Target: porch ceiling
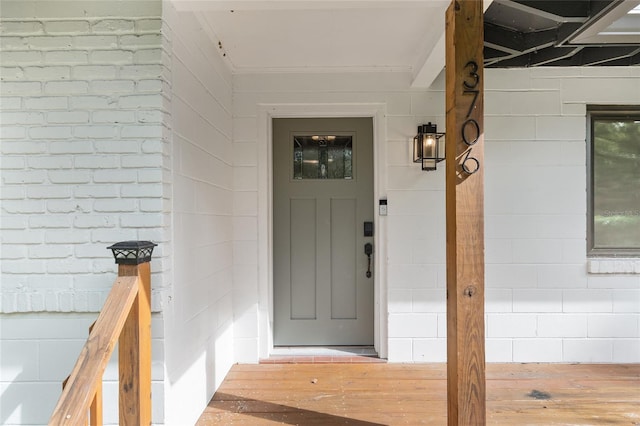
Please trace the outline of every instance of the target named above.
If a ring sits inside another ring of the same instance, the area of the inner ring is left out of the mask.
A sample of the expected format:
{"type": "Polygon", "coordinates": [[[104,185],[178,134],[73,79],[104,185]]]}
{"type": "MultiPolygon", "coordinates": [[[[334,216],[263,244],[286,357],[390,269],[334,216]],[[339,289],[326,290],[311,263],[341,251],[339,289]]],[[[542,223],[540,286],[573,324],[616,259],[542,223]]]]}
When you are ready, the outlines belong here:
{"type": "MultiPolygon", "coordinates": [[[[444,14],[451,0],[173,0],[179,10],[194,10],[205,30],[224,55],[233,73],[367,71],[407,71],[413,73],[413,87],[428,87],[444,67],[444,14]]],[[[485,63],[487,67],[576,66],[610,65],[623,66],[640,64],[640,13],[628,14],[640,0],[485,0],[485,63]]]]}
{"type": "Polygon", "coordinates": [[[535,0],[495,0],[485,14],[485,56],[485,66],[499,68],[545,66],[627,66],[640,64],[640,9],[633,10],[640,2],[636,0],[563,0],[559,1],[535,0]]]}

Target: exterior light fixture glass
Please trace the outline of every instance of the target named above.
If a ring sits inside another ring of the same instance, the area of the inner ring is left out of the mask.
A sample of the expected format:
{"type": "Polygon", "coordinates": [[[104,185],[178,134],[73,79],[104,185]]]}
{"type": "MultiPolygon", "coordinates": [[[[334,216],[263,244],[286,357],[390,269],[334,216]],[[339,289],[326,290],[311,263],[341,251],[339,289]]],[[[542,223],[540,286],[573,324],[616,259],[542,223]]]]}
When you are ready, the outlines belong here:
{"type": "Polygon", "coordinates": [[[445,147],[444,140],[441,140],[446,133],[437,133],[437,125],[430,123],[418,126],[417,134],[413,140],[413,162],[422,164],[422,169],[427,171],[436,170],[437,163],[445,160],[445,147]]]}

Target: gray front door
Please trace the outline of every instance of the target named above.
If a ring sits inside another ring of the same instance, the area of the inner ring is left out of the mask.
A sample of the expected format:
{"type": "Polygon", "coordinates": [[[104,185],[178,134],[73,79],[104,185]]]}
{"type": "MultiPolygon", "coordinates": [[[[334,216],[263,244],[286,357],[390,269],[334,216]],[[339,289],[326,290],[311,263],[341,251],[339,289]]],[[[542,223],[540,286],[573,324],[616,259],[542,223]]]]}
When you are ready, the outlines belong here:
{"type": "Polygon", "coordinates": [[[329,118],[299,119],[273,119],[273,181],[274,301],[274,345],[373,345],[373,305],[374,285],[373,276],[367,277],[368,262],[364,249],[365,243],[373,243],[373,237],[364,237],[364,222],[373,222],[373,131],[371,118],[329,118]]]}

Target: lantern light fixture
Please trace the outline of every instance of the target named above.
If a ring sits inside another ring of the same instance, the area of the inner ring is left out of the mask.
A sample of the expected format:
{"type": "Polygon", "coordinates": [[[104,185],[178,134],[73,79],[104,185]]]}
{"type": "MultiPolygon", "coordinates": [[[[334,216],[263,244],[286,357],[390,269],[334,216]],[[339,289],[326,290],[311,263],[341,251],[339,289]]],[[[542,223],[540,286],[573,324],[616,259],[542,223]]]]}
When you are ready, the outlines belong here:
{"type": "Polygon", "coordinates": [[[106,248],[111,250],[115,259],[116,264],[132,265],[136,265],[147,262],[150,262],[154,247],[158,245],[150,241],[123,241],[112,245],[106,248]]]}
{"type": "Polygon", "coordinates": [[[445,133],[438,133],[436,124],[429,123],[418,126],[417,134],[413,139],[413,162],[422,164],[422,170],[427,171],[436,170],[437,164],[445,159],[445,145],[444,140],[440,140],[445,136],[445,133]]]}

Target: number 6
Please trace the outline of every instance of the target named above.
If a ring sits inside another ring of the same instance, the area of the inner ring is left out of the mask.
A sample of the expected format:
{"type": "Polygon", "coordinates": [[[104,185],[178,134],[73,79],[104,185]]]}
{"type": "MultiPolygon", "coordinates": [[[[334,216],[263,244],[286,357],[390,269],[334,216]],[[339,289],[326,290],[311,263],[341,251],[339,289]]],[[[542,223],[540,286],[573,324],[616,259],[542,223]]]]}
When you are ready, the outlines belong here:
{"type": "Polygon", "coordinates": [[[470,175],[474,174],[475,173],[480,169],[480,165],[478,160],[475,158],[470,156],[472,149],[469,149],[463,161],[462,160],[461,166],[464,172],[470,175]],[[473,168],[469,168],[466,163],[469,161],[471,161],[475,163],[475,167],[473,168]]]}

